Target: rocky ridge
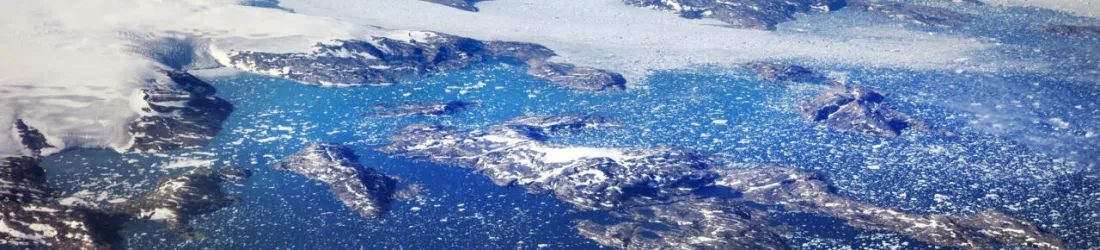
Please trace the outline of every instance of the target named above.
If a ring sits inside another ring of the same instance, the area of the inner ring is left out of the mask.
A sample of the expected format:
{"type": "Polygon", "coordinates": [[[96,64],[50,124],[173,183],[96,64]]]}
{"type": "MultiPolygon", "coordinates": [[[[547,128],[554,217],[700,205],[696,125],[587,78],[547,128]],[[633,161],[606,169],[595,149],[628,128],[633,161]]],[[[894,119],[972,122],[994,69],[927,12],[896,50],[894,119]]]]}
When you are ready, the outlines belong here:
{"type": "MultiPolygon", "coordinates": [[[[372,168],[365,167],[358,163],[359,159],[352,149],[339,144],[317,143],[308,146],[295,154],[285,157],[271,168],[281,171],[292,171],[312,180],[328,184],[330,192],[343,202],[345,206],[367,218],[379,218],[384,216],[390,209],[392,201],[396,198],[409,197],[414,196],[397,190],[398,179],[384,174],[372,168]]],[[[420,187],[412,186],[413,190],[420,187]]]]}
{"type": "Polygon", "coordinates": [[[188,238],[197,236],[188,225],[193,216],[211,213],[225,207],[235,205],[241,202],[239,198],[231,197],[221,189],[221,184],[225,182],[235,182],[246,179],[251,176],[251,172],[246,169],[235,167],[225,167],[219,168],[201,167],[189,171],[165,177],[159,180],[153,192],[139,198],[112,205],[107,209],[117,212],[130,215],[139,220],[150,220],[164,222],[169,229],[177,232],[188,238]]]}
{"type": "Polygon", "coordinates": [[[435,124],[409,125],[396,135],[390,138],[391,144],[380,151],[407,157],[451,164],[474,169],[490,178],[497,184],[503,186],[522,186],[530,193],[549,193],[584,210],[596,210],[616,208],[637,195],[666,196],[680,188],[696,187],[709,182],[714,176],[705,170],[709,160],[693,152],[672,148],[645,150],[613,149],[554,145],[541,141],[548,136],[542,132],[573,128],[582,129],[606,127],[604,123],[592,123],[603,118],[583,118],[579,116],[568,119],[572,123],[526,123],[522,126],[513,125],[525,120],[545,120],[546,118],[518,118],[513,120],[511,126],[495,126],[487,130],[469,130],[435,124]]]}
{"type": "Polygon", "coordinates": [[[899,209],[882,207],[853,200],[836,193],[836,189],[829,184],[824,174],[819,172],[774,166],[766,166],[753,169],[724,169],[716,170],[721,176],[714,185],[728,187],[731,191],[741,195],[741,199],[765,205],[782,205],[783,209],[821,214],[844,220],[851,226],[871,230],[882,230],[895,232],[923,241],[938,245],[970,249],[996,249],[1003,246],[1022,246],[1043,249],[1068,249],[1059,238],[1045,233],[1030,223],[993,210],[989,210],[971,215],[925,215],[908,213],[899,209]]]}
{"type": "Polygon", "coordinates": [[[155,84],[153,87],[142,90],[141,99],[144,103],[139,118],[130,124],[127,131],[133,136],[133,143],[129,150],[133,152],[155,152],[183,148],[191,148],[204,145],[220,132],[221,126],[233,110],[233,105],[227,101],[215,96],[216,90],[209,84],[188,73],[180,71],[163,71],[169,80],[155,84]]]}
{"type": "Polygon", "coordinates": [[[850,131],[885,137],[898,137],[903,130],[912,128],[923,131],[930,130],[923,123],[913,118],[889,108],[885,103],[885,94],[879,91],[864,88],[839,86],[813,98],[796,103],[796,109],[806,118],[815,122],[820,122],[833,129],[850,131]]]}
{"type": "MultiPolygon", "coordinates": [[[[391,144],[378,150],[390,154],[471,168],[485,175],[501,186],[520,186],[532,193],[552,193],[560,200],[577,206],[580,210],[609,212],[614,222],[577,221],[577,232],[605,246],[627,249],[788,249],[780,229],[771,227],[763,209],[743,204],[749,202],[769,206],[780,206],[787,210],[820,214],[841,219],[858,228],[891,231],[936,245],[986,250],[997,246],[1021,246],[1045,249],[1066,249],[1065,244],[1057,237],[1047,234],[1029,223],[995,211],[988,211],[973,215],[921,215],[859,202],[837,194],[821,173],[774,166],[746,169],[721,169],[705,155],[687,150],[666,148],[630,149],[569,146],[546,142],[544,130],[496,125],[484,130],[471,130],[433,124],[409,125],[389,138],[391,144]],[[696,191],[715,188],[728,195],[704,195],[696,191]]],[[[597,128],[573,121],[563,132],[597,128]]],[[[513,120],[541,120],[537,118],[522,117],[513,120]]],[[[585,119],[566,119],[579,122],[585,119]]]]}
{"type": "Polygon", "coordinates": [[[125,223],[136,220],[155,220],[168,222],[169,227],[187,235],[192,235],[186,225],[192,216],[208,213],[235,203],[222,192],[219,185],[222,181],[243,179],[248,176],[247,170],[236,168],[201,168],[167,177],[159,181],[155,191],[145,196],[126,202],[99,207],[90,207],[63,205],[57,202],[56,192],[50,189],[47,183],[45,170],[39,166],[38,150],[48,147],[45,137],[34,128],[17,120],[17,135],[25,147],[33,151],[36,156],[0,157],[0,246],[25,248],[78,249],[121,249],[121,237],[118,232],[125,223]]]}
{"type": "Polygon", "coordinates": [[[782,236],[782,230],[770,226],[768,215],[765,211],[748,207],[739,200],[708,197],[685,197],[643,206],[634,206],[619,210],[611,211],[612,216],[626,221],[614,223],[601,223],[588,220],[581,220],[576,223],[576,228],[582,236],[591,239],[604,246],[634,250],[663,249],[790,249],[782,236]]]}
{"type": "Polygon", "coordinates": [[[45,171],[38,164],[38,159],[31,157],[0,157],[0,246],[28,248],[73,249],[120,249],[122,240],[119,232],[126,223],[136,220],[150,220],[167,222],[169,228],[188,236],[192,235],[187,225],[192,216],[212,212],[235,203],[222,192],[219,184],[226,180],[237,180],[247,177],[247,170],[236,168],[201,168],[164,178],[151,194],[126,202],[100,207],[90,207],[63,205],[56,202],[55,193],[48,188],[45,178],[45,171]]]}
{"type": "Polygon", "coordinates": [[[531,76],[564,86],[584,90],[625,90],[625,79],[619,74],[597,69],[547,61],[550,57],[557,56],[554,52],[540,45],[527,43],[499,41],[483,41],[442,33],[422,31],[411,31],[400,35],[376,36],[362,40],[337,40],[316,44],[310,53],[272,53],[248,51],[231,51],[221,63],[226,66],[249,72],[284,78],[307,84],[330,86],[389,85],[446,71],[467,68],[474,64],[495,60],[500,60],[525,63],[531,68],[527,73],[531,76]]]}

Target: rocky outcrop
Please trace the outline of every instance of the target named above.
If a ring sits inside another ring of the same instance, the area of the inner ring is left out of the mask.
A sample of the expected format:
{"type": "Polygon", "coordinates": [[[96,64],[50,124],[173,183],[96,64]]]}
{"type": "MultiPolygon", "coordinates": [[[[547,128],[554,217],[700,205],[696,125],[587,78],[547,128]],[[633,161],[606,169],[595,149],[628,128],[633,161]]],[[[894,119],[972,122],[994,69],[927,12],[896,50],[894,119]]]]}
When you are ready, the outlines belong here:
{"type": "Polygon", "coordinates": [[[50,145],[44,135],[39,130],[25,124],[23,120],[16,120],[14,128],[17,136],[27,153],[32,156],[37,157],[43,155],[43,150],[56,149],[56,147],[50,145]]]}
{"type": "Polygon", "coordinates": [[[156,152],[175,149],[196,147],[204,145],[214,138],[220,131],[222,123],[227,119],[233,109],[233,104],[215,96],[215,91],[214,87],[192,75],[185,72],[175,71],[163,71],[170,82],[162,82],[151,88],[142,90],[141,98],[146,104],[141,110],[141,116],[129,125],[128,132],[133,136],[133,143],[129,150],[135,152],[156,152]]]}
{"type": "MultiPolygon", "coordinates": [[[[552,193],[561,200],[571,203],[584,210],[598,210],[618,207],[632,198],[640,196],[660,197],[679,192],[679,188],[689,188],[707,184],[713,177],[706,169],[709,159],[694,152],[671,148],[640,149],[597,148],[556,145],[542,141],[547,135],[543,133],[544,129],[554,127],[567,128],[561,125],[544,126],[537,129],[518,129],[508,126],[498,126],[485,130],[469,130],[435,124],[420,124],[408,126],[390,138],[391,144],[378,150],[406,157],[456,165],[474,169],[490,178],[497,184],[503,186],[521,186],[531,193],[552,193]]],[[[595,127],[605,126],[601,124],[588,123],[595,127]]]]}
{"type": "Polygon", "coordinates": [[[385,215],[389,210],[397,192],[397,179],[386,175],[374,169],[360,165],[358,157],[351,148],[337,144],[320,143],[311,145],[292,155],[286,157],[271,167],[280,171],[292,171],[312,180],[328,184],[330,192],[343,202],[345,206],[366,218],[379,218],[385,215]]]}
{"type": "Polygon", "coordinates": [[[384,118],[412,116],[440,116],[453,114],[462,111],[478,107],[481,105],[475,102],[453,101],[447,102],[411,103],[395,103],[376,105],[374,107],[377,111],[363,114],[366,116],[384,118]]]}
{"type": "Polygon", "coordinates": [[[53,194],[47,186],[44,169],[39,166],[37,159],[30,157],[0,157],[0,246],[7,246],[19,248],[39,247],[57,249],[113,249],[119,246],[121,239],[117,231],[125,220],[104,212],[84,208],[63,206],[53,202],[53,194]]]}
{"type": "Polygon", "coordinates": [[[896,137],[900,135],[902,130],[912,128],[920,130],[930,130],[923,123],[904,114],[894,111],[885,105],[885,93],[865,88],[840,87],[827,91],[816,97],[796,103],[796,109],[808,119],[816,122],[820,122],[833,129],[844,130],[886,137],[896,137]]]}
{"type": "Polygon", "coordinates": [[[844,220],[851,226],[871,230],[882,230],[896,232],[919,240],[937,245],[970,249],[996,249],[1001,246],[1023,246],[1044,249],[1067,249],[1066,245],[1058,238],[1043,232],[1030,223],[992,210],[972,215],[924,215],[908,213],[895,208],[886,208],[856,201],[836,193],[823,174],[818,172],[772,166],[753,169],[733,169],[717,170],[722,177],[717,180],[716,185],[728,187],[740,195],[742,199],[764,205],[782,205],[784,209],[822,214],[844,220]]]}
{"type": "Polygon", "coordinates": [[[47,186],[44,169],[38,166],[38,160],[31,157],[5,157],[0,159],[0,192],[0,202],[9,203],[16,203],[20,204],[25,203],[45,201],[49,199],[52,195],[50,190],[47,186]]]}
{"type": "Polygon", "coordinates": [[[1100,25],[1048,25],[1041,28],[1042,32],[1051,34],[1067,36],[1072,35],[1100,35],[1100,25]]]}
{"type": "Polygon", "coordinates": [[[744,64],[745,67],[755,72],[760,79],[770,82],[803,82],[810,83],[824,81],[824,76],[807,68],[796,65],[772,61],[763,61],[759,62],[752,62],[744,64]]]}
{"type": "Polygon", "coordinates": [[[246,169],[235,167],[225,167],[219,168],[201,167],[185,172],[165,177],[159,180],[153,192],[142,197],[121,203],[113,205],[108,209],[131,216],[135,219],[158,221],[165,223],[169,229],[180,233],[188,238],[196,236],[188,225],[192,217],[217,211],[222,208],[238,204],[240,199],[227,195],[221,188],[221,184],[225,182],[236,182],[250,177],[251,172],[246,169]]]}
{"type": "Polygon", "coordinates": [[[596,69],[546,61],[556,54],[552,51],[537,44],[499,41],[483,41],[441,33],[417,31],[398,36],[378,36],[363,40],[336,40],[315,45],[311,53],[271,53],[247,51],[231,51],[221,64],[249,72],[274,76],[294,80],[302,83],[329,86],[390,85],[440,72],[465,68],[491,60],[501,60],[526,63],[532,68],[527,74],[560,85],[585,90],[619,90],[625,88],[625,81],[620,74],[596,69]]]}
{"type": "Polygon", "coordinates": [[[1062,250],[1066,247],[1060,239],[1046,233],[1029,223],[995,211],[988,211],[973,215],[921,215],[856,201],[838,194],[821,173],[774,166],[750,169],[718,169],[707,156],[688,150],[665,148],[635,149],[569,146],[546,142],[547,131],[566,131],[607,127],[599,119],[559,118],[550,116],[517,118],[482,130],[469,130],[435,124],[410,125],[389,138],[391,144],[378,150],[390,154],[471,168],[503,186],[520,186],[532,193],[550,193],[563,202],[571,203],[581,210],[608,211],[614,219],[609,221],[579,220],[575,228],[584,236],[604,246],[627,249],[789,249],[778,230],[772,228],[764,210],[758,206],[746,206],[745,202],[835,217],[857,228],[892,231],[936,245],[976,249],[986,249],[998,246],[1020,246],[1062,250]]]}
{"type": "Polygon", "coordinates": [[[532,60],[527,63],[530,67],[526,72],[528,75],[564,86],[577,89],[592,91],[625,90],[626,86],[626,80],[619,74],[604,70],[587,67],[580,67],[570,64],[549,62],[532,60]]]}
{"type": "Polygon", "coordinates": [[[54,193],[47,187],[44,170],[38,164],[38,159],[29,157],[0,158],[0,245],[22,248],[77,249],[119,249],[122,240],[119,231],[125,223],[135,220],[153,220],[167,222],[170,228],[191,236],[187,224],[190,218],[196,215],[209,213],[236,203],[236,199],[227,197],[220,189],[220,182],[242,179],[248,177],[248,171],[240,168],[202,168],[163,178],[151,194],[137,199],[101,208],[61,205],[55,201],[54,193]]]}
{"type": "Polygon", "coordinates": [[[502,126],[518,131],[532,131],[541,135],[545,135],[562,132],[571,132],[587,130],[601,130],[611,128],[616,128],[625,126],[621,122],[608,117],[596,115],[549,115],[547,116],[523,116],[510,119],[502,123],[502,126]]]}
{"type": "Polygon", "coordinates": [[[661,202],[651,205],[637,206],[611,212],[612,216],[625,221],[614,223],[602,223],[591,220],[579,220],[575,227],[582,236],[591,239],[604,246],[633,250],[666,249],[789,249],[779,229],[772,228],[767,213],[762,210],[750,208],[738,200],[716,198],[689,197],[670,201],[661,202]]]}
{"type": "Polygon", "coordinates": [[[969,22],[971,18],[969,15],[950,10],[945,8],[886,1],[848,1],[848,8],[879,14],[894,19],[906,21],[924,25],[949,27],[961,25],[969,22]]]}
{"type": "Polygon", "coordinates": [[[479,10],[473,5],[477,2],[479,2],[483,0],[420,0],[424,1],[443,5],[467,11],[476,12],[479,10]]]}
{"type": "Polygon", "coordinates": [[[55,203],[37,203],[13,204],[8,203],[0,204],[0,247],[7,246],[19,248],[78,249],[85,250],[120,249],[121,237],[118,232],[121,228],[121,222],[126,220],[112,215],[91,209],[59,205],[55,203]]]}
{"type": "Polygon", "coordinates": [[[814,10],[829,11],[838,9],[846,5],[844,0],[797,0],[781,1],[759,0],[737,0],[731,1],[709,0],[622,0],[626,4],[634,6],[678,13],[681,17],[691,19],[706,18],[721,21],[732,27],[768,30],[774,30],[777,24],[795,19],[794,15],[800,13],[808,13],[814,10]]]}

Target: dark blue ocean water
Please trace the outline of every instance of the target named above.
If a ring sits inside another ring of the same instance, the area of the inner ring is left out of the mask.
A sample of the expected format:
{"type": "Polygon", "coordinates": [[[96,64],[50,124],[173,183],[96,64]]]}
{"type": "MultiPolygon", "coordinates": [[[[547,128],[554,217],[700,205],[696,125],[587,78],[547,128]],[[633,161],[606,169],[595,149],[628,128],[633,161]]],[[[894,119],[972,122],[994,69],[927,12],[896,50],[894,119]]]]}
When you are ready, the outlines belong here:
{"type": "MultiPolygon", "coordinates": [[[[159,177],[200,165],[247,167],[255,172],[253,179],[226,188],[245,203],[197,219],[193,226],[208,237],[187,242],[153,224],[132,226],[125,234],[133,249],[271,249],[282,248],[305,249],[584,249],[599,248],[570,229],[574,219],[604,216],[598,213],[577,213],[552,197],[527,195],[520,189],[494,186],[488,179],[465,169],[390,157],[371,150],[385,144],[385,137],[406,123],[432,122],[476,128],[521,115],[596,113],[618,118],[630,126],[624,129],[586,133],[553,139],[559,143],[622,147],[678,146],[715,154],[731,167],[777,164],[825,171],[840,192],[861,201],[922,213],[966,214],[994,208],[1025,219],[1062,237],[1078,248],[1100,247],[1100,137],[1100,80],[1100,43],[1094,38],[1057,38],[1034,32],[1040,23],[1019,20],[1080,21],[1057,13],[1032,9],[1000,9],[978,6],[953,8],[981,15],[971,24],[953,31],[915,27],[1002,43],[983,60],[1022,61],[1039,68],[983,71],[942,71],[866,68],[805,62],[818,70],[846,75],[850,85],[871,87],[890,92],[889,106],[958,136],[906,132],[901,138],[887,139],[829,130],[800,118],[789,104],[814,95],[827,87],[807,84],[778,84],[759,81],[748,70],[701,68],[695,70],[655,72],[645,82],[625,93],[597,94],[570,90],[525,76],[523,66],[491,63],[390,87],[323,88],[252,75],[206,76],[222,96],[237,107],[220,136],[204,148],[169,152],[159,155],[125,155],[103,150],[71,150],[46,158],[51,183],[67,195],[94,203],[129,198],[148,192],[159,177]],[[363,219],[345,209],[324,187],[294,174],[273,172],[267,166],[313,142],[339,142],[356,148],[364,165],[427,187],[430,191],[420,199],[399,202],[385,219],[363,219]],[[449,100],[480,101],[483,107],[452,116],[380,119],[360,116],[374,104],[449,100]]],[[[929,247],[892,233],[857,230],[833,219],[798,213],[776,212],[776,223],[790,225],[792,246],[811,249],[851,246],[856,248],[929,247]]],[[[829,32],[811,27],[848,19],[808,16],[782,27],[779,32],[829,32]]],[[[846,18],[871,22],[886,22],[864,13],[840,11],[846,18]]]]}

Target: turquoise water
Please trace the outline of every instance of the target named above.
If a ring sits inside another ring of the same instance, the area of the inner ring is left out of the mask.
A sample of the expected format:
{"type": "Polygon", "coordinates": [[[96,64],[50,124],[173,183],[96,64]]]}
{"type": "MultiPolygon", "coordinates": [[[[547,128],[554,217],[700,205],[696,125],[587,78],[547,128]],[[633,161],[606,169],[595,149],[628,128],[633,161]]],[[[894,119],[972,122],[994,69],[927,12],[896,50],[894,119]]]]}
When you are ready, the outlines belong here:
{"type": "MultiPolygon", "coordinates": [[[[50,156],[45,161],[52,184],[64,193],[93,203],[129,198],[148,192],[159,177],[198,165],[239,166],[254,170],[254,178],[226,188],[246,202],[197,219],[193,226],[208,237],[187,242],[153,225],[133,225],[125,234],[132,249],[205,248],[296,249],[538,249],[591,249],[599,246],[578,236],[571,227],[573,219],[604,216],[598,213],[577,213],[552,197],[527,195],[521,189],[495,186],[486,178],[464,169],[390,157],[371,150],[386,144],[385,137],[406,123],[433,122],[468,127],[483,127],[515,116],[584,113],[604,114],[628,123],[626,129],[585,133],[554,139],[558,143],[622,147],[678,146],[715,154],[731,167],[777,164],[826,171],[840,192],[858,200],[919,213],[971,213],[994,208],[1028,220],[1060,236],[1078,248],[1100,247],[1100,169],[1100,137],[1100,83],[1097,71],[1100,43],[1094,38],[1054,38],[1033,31],[1039,20],[1073,21],[1071,17],[1030,9],[998,9],[959,6],[960,10],[985,13],[968,26],[950,32],[1003,43],[989,55],[1005,61],[1022,60],[1043,68],[993,71],[925,71],[861,68],[807,63],[820,71],[846,74],[850,84],[889,91],[888,105],[938,128],[953,131],[956,137],[911,132],[892,139],[828,130],[800,118],[789,103],[818,94],[826,86],[766,83],[742,68],[654,72],[644,83],[625,93],[581,93],[525,76],[523,66],[492,63],[391,87],[321,88],[253,75],[205,77],[237,108],[216,140],[201,149],[174,151],[159,155],[125,155],[103,150],[73,150],[50,156]],[[429,194],[417,200],[397,202],[385,219],[363,219],[345,209],[323,186],[293,174],[273,172],[267,166],[312,142],[342,142],[357,149],[363,164],[426,186],[429,194]],[[432,102],[454,100],[482,102],[482,107],[446,117],[374,118],[360,116],[376,104],[396,102],[432,102]],[[1006,16],[1018,20],[1006,24],[1006,16]]],[[[796,213],[777,213],[776,222],[791,225],[792,246],[807,248],[846,246],[881,248],[892,246],[928,247],[892,233],[857,230],[832,219],[796,213]]],[[[781,27],[780,33],[826,21],[808,17],[781,27]]],[[[883,22],[863,13],[840,11],[849,18],[883,22]]]]}

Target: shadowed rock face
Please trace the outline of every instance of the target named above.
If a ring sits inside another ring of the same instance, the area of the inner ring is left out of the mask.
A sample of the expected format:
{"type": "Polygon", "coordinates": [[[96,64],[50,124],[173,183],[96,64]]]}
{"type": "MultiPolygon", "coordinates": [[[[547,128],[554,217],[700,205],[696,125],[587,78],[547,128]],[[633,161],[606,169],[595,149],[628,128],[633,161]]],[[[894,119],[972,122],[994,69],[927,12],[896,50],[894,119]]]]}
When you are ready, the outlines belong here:
{"type": "Polygon", "coordinates": [[[159,180],[153,192],[145,196],[125,202],[113,205],[110,209],[133,216],[135,219],[159,221],[166,223],[169,229],[180,233],[189,238],[194,236],[188,224],[193,216],[211,213],[225,207],[231,206],[239,203],[240,199],[227,195],[221,188],[221,183],[239,181],[250,177],[251,173],[248,169],[233,167],[214,168],[202,167],[190,171],[166,177],[159,180]]]}
{"type": "Polygon", "coordinates": [[[221,126],[233,110],[232,104],[215,96],[215,89],[210,85],[188,73],[177,71],[165,71],[164,73],[171,79],[172,83],[148,89],[143,90],[143,100],[147,103],[146,107],[141,108],[143,114],[129,126],[128,131],[133,137],[134,142],[129,151],[140,152],[155,152],[183,148],[191,148],[204,145],[220,132],[221,126]]]}
{"type": "Polygon", "coordinates": [[[826,11],[838,9],[846,5],[844,0],[796,0],[782,1],[760,0],[631,0],[623,0],[625,4],[640,7],[675,12],[682,17],[691,19],[706,18],[721,21],[732,27],[768,30],[774,30],[776,24],[788,21],[794,20],[794,15],[800,13],[808,13],[815,9],[826,11]]]}
{"type": "Polygon", "coordinates": [[[345,206],[366,218],[379,218],[389,211],[396,191],[397,180],[374,169],[362,166],[358,162],[358,157],[351,148],[337,144],[326,144],[322,143],[311,145],[292,155],[286,157],[271,167],[280,171],[293,171],[310,179],[328,184],[330,192],[343,202],[345,206]]]}
{"type": "Polygon", "coordinates": [[[15,125],[16,134],[20,140],[21,143],[31,156],[41,156],[43,148],[44,149],[56,148],[54,146],[50,145],[44,135],[38,130],[25,124],[23,120],[16,120],[15,125]]]}
{"type": "Polygon", "coordinates": [[[468,130],[434,124],[411,125],[390,137],[391,144],[379,150],[390,154],[471,168],[491,178],[496,184],[504,186],[518,185],[533,193],[552,193],[558,199],[575,205],[582,210],[607,210],[616,221],[608,223],[585,220],[578,221],[576,227],[579,233],[605,246],[626,249],[789,249],[778,230],[770,227],[765,211],[742,204],[748,202],[766,205],[782,205],[784,209],[820,214],[844,220],[850,225],[863,229],[892,231],[936,245],[976,249],[987,249],[1003,246],[1024,246],[1045,249],[1063,249],[1067,247],[1056,237],[1045,233],[1028,222],[994,211],[988,211],[973,215],[921,215],[859,202],[838,194],[822,173],[775,166],[747,169],[720,169],[704,155],[691,151],[665,148],[645,149],[597,148],[551,144],[543,140],[552,126],[565,130],[598,128],[604,123],[575,118],[520,117],[484,130],[468,130]],[[704,187],[730,191],[728,195],[701,198],[697,192],[704,187]]]}
{"type": "Polygon", "coordinates": [[[796,108],[806,118],[816,122],[820,122],[833,129],[845,130],[886,137],[898,137],[904,129],[913,128],[924,130],[929,130],[923,123],[901,113],[889,109],[884,102],[886,96],[882,93],[874,90],[863,88],[855,88],[840,87],[827,91],[816,97],[796,103],[796,108]]]}
{"type": "Polygon", "coordinates": [[[817,82],[825,80],[825,77],[809,69],[800,66],[779,62],[751,62],[743,65],[757,74],[760,79],[770,82],[784,82],[788,81],[795,82],[817,82]]]}
{"type": "Polygon", "coordinates": [[[229,54],[228,66],[250,72],[285,78],[308,84],[331,86],[386,85],[428,76],[435,73],[464,68],[493,59],[527,63],[532,69],[527,74],[560,85],[585,90],[617,90],[625,88],[625,81],[619,74],[596,69],[545,61],[556,54],[552,51],[537,44],[496,41],[483,41],[435,32],[409,32],[406,38],[375,37],[365,40],[337,40],[327,43],[320,43],[314,46],[314,51],[309,53],[272,53],[245,51],[234,51],[229,54]]]}
{"type": "Polygon", "coordinates": [[[53,195],[46,185],[45,172],[38,164],[38,160],[31,157],[0,157],[0,247],[28,248],[37,247],[60,249],[113,249],[118,247],[121,239],[117,232],[124,219],[99,211],[76,207],[63,206],[52,202],[53,195]]]}
{"type": "Polygon", "coordinates": [[[961,25],[970,21],[970,16],[944,8],[885,1],[849,1],[847,7],[878,14],[894,19],[913,22],[918,24],[934,26],[944,26],[944,27],[961,25]]]}
{"type": "Polygon", "coordinates": [[[1051,34],[1068,36],[1069,35],[1096,35],[1100,34],[1100,25],[1049,25],[1041,28],[1042,32],[1051,34]]]}
{"type": "Polygon", "coordinates": [[[413,116],[436,116],[449,115],[461,111],[481,106],[475,102],[450,101],[448,102],[410,103],[396,103],[376,105],[373,107],[379,111],[363,114],[366,116],[383,118],[413,116]]]}
{"type": "Polygon", "coordinates": [[[649,205],[632,207],[610,213],[615,217],[627,221],[617,223],[603,224],[589,220],[582,220],[577,222],[576,228],[582,236],[592,239],[601,245],[622,249],[638,250],[661,249],[789,249],[782,236],[780,230],[770,227],[767,213],[761,210],[749,208],[739,201],[729,199],[693,197],[649,205]]]}
{"type": "Polygon", "coordinates": [[[473,12],[477,12],[478,10],[474,5],[474,4],[483,0],[420,0],[423,1],[430,2],[439,4],[459,9],[473,12]]]}
{"type": "Polygon", "coordinates": [[[0,159],[0,192],[0,202],[9,203],[27,203],[46,200],[53,195],[46,184],[45,173],[44,169],[38,166],[37,159],[30,157],[6,157],[0,159]]]}
{"type": "Polygon", "coordinates": [[[851,226],[871,230],[883,230],[896,232],[923,241],[938,245],[971,249],[995,249],[1001,246],[1023,246],[1044,249],[1067,249],[1066,245],[1058,238],[1043,232],[1028,222],[991,210],[972,215],[924,215],[908,213],[895,208],[885,208],[852,200],[836,193],[823,174],[818,172],[773,166],[761,167],[763,168],[738,170],[733,169],[717,170],[722,177],[717,180],[716,185],[728,187],[741,195],[742,199],[765,205],[783,205],[783,209],[822,214],[844,220],[851,226]]]}

